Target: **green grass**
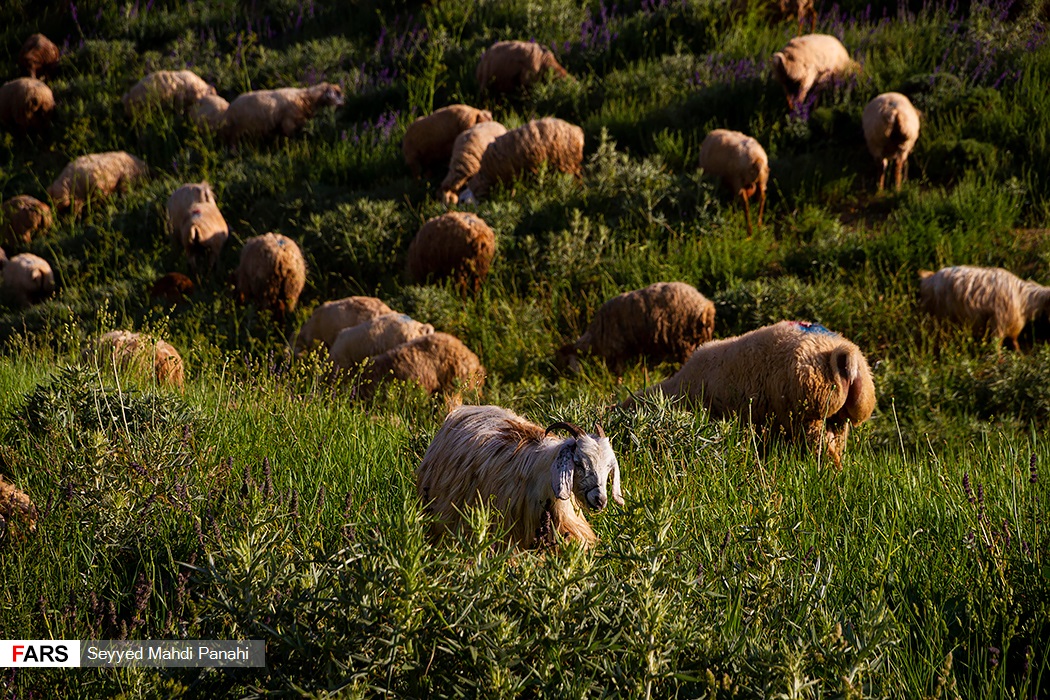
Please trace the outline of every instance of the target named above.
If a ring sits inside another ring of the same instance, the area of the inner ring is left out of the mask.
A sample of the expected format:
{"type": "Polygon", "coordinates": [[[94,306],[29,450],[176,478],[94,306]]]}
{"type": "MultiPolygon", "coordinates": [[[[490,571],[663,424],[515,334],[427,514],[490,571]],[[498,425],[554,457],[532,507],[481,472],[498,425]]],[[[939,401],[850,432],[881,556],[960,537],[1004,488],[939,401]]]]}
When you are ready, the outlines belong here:
{"type": "Polygon", "coordinates": [[[0,42],[10,57],[38,29],[68,48],[53,87],[60,109],[49,132],[31,137],[0,133],[0,197],[39,196],[68,160],[84,153],[124,148],[151,164],[150,181],[73,219],[68,213],[28,249],[51,261],[60,285],[56,298],[25,311],[0,300],[0,473],[28,492],[42,512],[36,534],[0,536],[0,634],[7,638],[265,638],[269,667],[252,672],[165,670],[20,670],[0,675],[0,689],[17,697],[207,697],[269,693],[321,697],[1030,697],[1050,692],[1050,532],[1046,525],[1050,358],[1041,324],[1021,340],[1031,349],[1016,355],[931,323],[916,310],[918,270],[953,264],[998,265],[1047,284],[1050,56],[1032,12],[998,23],[987,5],[939,6],[844,2],[845,21],[826,8],[817,30],[839,34],[864,66],[858,81],[826,96],[807,122],[788,115],[766,63],[795,27],[769,23],[759,2],[730,13],[712,0],[607,6],[565,1],[293,3],[159,2],[137,5],[90,2],[41,12],[16,1],[0,11],[0,42]],[[403,386],[370,403],[357,402],[317,361],[287,362],[289,340],[317,304],[351,294],[368,294],[464,340],[488,369],[483,401],[513,408],[538,422],[603,420],[619,457],[628,505],[590,518],[601,540],[593,551],[507,552],[479,512],[474,533],[436,548],[426,542],[413,473],[448,407],[403,386]],[[626,416],[607,407],[676,368],[637,363],[620,381],[594,360],[572,377],[557,372],[553,353],[580,333],[605,299],[629,289],[671,279],[692,283],[717,304],[716,337],[726,337],[787,318],[818,321],[856,341],[873,365],[880,409],[852,434],[841,473],[805,450],[739,424],[657,402],[626,416]],[[443,211],[432,182],[410,180],[400,156],[400,136],[413,117],[456,100],[486,107],[508,126],[551,114],[581,124],[587,139],[584,183],[550,173],[495,193],[477,208],[499,239],[492,273],[477,293],[404,283],[405,251],[420,224],[443,211]],[[295,138],[229,149],[182,118],[153,110],[129,122],[118,97],[147,71],[189,65],[229,99],[243,91],[323,79],[345,83],[347,106],[320,115],[295,138]],[[166,308],[147,297],[154,278],[188,264],[167,242],[163,204],[175,186],[207,178],[234,233],[217,269],[187,306],[166,308]],[[227,278],[245,238],[269,231],[287,234],[302,245],[310,273],[300,307],[285,323],[234,301],[227,278]],[[745,130],[765,145],[773,167],[766,225],[748,240],[741,208],[696,172],[700,142],[715,126],[745,130]],[[876,173],[859,131],[859,114],[871,95],[904,90],[925,114],[904,190],[874,195],[876,173]],[[178,348],[187,365],[187,392],[177,396],[92,365],[84,352],[94,335],[115,328],[157,331],[178,348]],[[504,37],[551,42],[578,82],[545,84],[524,97],[478,97],[472,69],[482,48],[504,37]]]}

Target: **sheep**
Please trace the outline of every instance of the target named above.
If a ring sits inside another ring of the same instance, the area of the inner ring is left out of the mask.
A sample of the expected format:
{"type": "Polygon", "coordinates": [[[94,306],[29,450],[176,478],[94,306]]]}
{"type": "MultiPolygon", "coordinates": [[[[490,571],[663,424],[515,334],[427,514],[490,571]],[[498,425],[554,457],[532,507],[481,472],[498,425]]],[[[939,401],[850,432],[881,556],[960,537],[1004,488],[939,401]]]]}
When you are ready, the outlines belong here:
{"type": "Polygon", "coordinates": [[[535,173],[545,161],[552,170],[572,174],[578,179],[582,179],[582,169],[584,138],[582,128],[556,118],[545,118],[532,121],[495,139],[484,151],[479,170],[470,180],[469,189],[464,194],[464,201],[485,195],[491,187],[500,182],[507,183],[527,172],[535,173]]]}
{"type": "Polygon", "coordinates": [[[312,117],[318,108],[333,106],[338,107],[343,104],[342,89],[337,85],[324,82],[305,88],[286,88],[248,92],[240,95],[226,109],[222,132],[231,143],[246,138],[259,139],[280,134],[291,137],[312,117]]]}
{"type": "Polygon", "coordinates": [[[857,64],[851,60],[848,52],[838,39],[830,35],[818,34],[809,34],[793,38],[781,51],[775,53],[772,58],[772,68],[773,76],[784,88],[789,108],[793,110],[798,105],[804,103],[812,90],[821,88],[836,77],[840,77],[856,69],[857,64]]]}
{"type": "Polygon", "coordinates": [[[207,95],[200,99],[190,107],[189,114],[191,120],[199,130],[205,131],[220,132],[225,121],[225,116],[230,103],[219,95],[207,95]]]}
{"type": "Polygon", "coordinates": [[[45,231],[51,227],[52,223],[51,209],[48,205],[28,195],[18,195],[6,201],[0,207],[0,240],[7,244],[14,245],[28,245],[32,240],[34,234],[45,231]]]}
{"type": "Polygon", "coordinates": [[[458,193],[479,170],[484,152],[493,141],[508,131],[503,125],[495,121],[486,121],[478,124],[459,134],[454,142],[447,175],[441,184],[440,189],[442,200],[447,206],[458,202],[458,193]]]}
{"type": "Polygon", "coordinates": [[[299,356],[321,343],[327,351],[331,349],[339,333],[343,330],[384,315],[394,313],[385,303],[375,297],[353,296],[324,303],[316,308],[310,317],[303,325],[295,341],[295,355],[299,356]]]}
{"type": "Polygon", "coordinates": [[[45,77],[52,75],[56,68],[60,59],[60,49],[44,35],[37,33],[28,37],[21,49],[18,61],[19,65],[30,78],[45,77]]]}
{"type": "Polygon", "coordinates": [[[178,111],[183,111],[204,97],[216,94],[216,89],[190,70],[171,71],[161,70],[146,75],[125,93],[121,98],[126,114],[130,117],[150,104],[169,105],[178,111]]]}
{"type": "Polygon", "coordinates": [[[748,235],[749,239],[753,233],[750,213],[749,198],[758,191],[760,203],[757,225],[761,228],[769,173],[768,158],[762,146],[755,139],[740,132],[721,129],[717,129],[710,132],[702,142],[700,156],[700,166],[705,172],[721,178],[724,185],[736,196],[740,196],[744,204],[748,235]]]}
{"type": "Polygon", "coordinates": [[[184,274],[173,272],[164,275],[156,280],[150,290],[149,297],[154,300],[159,300],[169,304],[179,304],[194,294],[194,285],[191,279],[184,274]]]}
{"type": "Polygon", "coordinates": [[[445,166],[452,155],[454,142],[459,134],[475,125],[491,121],[493,116],[490,111],[477,109],[466,104],[454,104],[437,110],[428,115],[417,118],[406,129],[402,143],[402,150],[405,162],[414,177],[418,178],[424,172],[428,172],[434,166],[445,166]]]}
{"type": "Polygon", "coordinates": [[[485,372],[478,358],[457,338],[446,333],[436,332],[419,337],[371,358],[365,368],[363,375],[364,383],[359,387],[360,395],[365,398],[373,395],[378,387],[387,380],[393,379],[417,384],[430,394],[439,393],[455,397],[458,389],[477,390],[483,385],[485,372]]]}
{"type": "Polygon", "coordinates": [[[52,91],[44,82],[31,78],[18,78],[0,86],[0,125],[23,132],[37,131],[49,125],[55,107],[55,101],[52,91]]]}
{"type": "Polygon", "coordinates": [[[464,212],[449,212],[424,222],[409,247],[407,257],[407,271],[409,279],[416,283],[423,283],[429,278],[439,279],[452,276],[464,285],[471,279],[477,285],[487,276],[495,251],[495,233],[479,216],[464,212]]]}
{"type": "Polygon", "coordinates": [[[184,387],[184,367],[182,359],[177,350],[165,341],[151,338],[144,334],[121,330],[115,330],[102,335],[97,341],[94,347],[96,361],[102,369],[114,366],[122,371],[130,371],[140,379],[147,381],[155,380],[158,385],[173,387],[182,391],[184,387]]]}
{"type": "MultiPolygon", "coordinates": [[[[867,361],[855,344],[817,324],[783,321],[736,337],[709,342],[699,347],[684,366],[672,377],[643,391],[640,395],[659,393],[672,397],[681,396],[708,409],[712,417],[719,418],[734,414],[760,425],[772,425],[783,430],[791,438],[805,437],[819,455],[825,450],[839,469],[851,423],[860,424],[869,418],[875,407],[875,391],[867,361]]],[[[625,408],[634,404],[636,396],[621,404],[625,408]]]]}
{"type": "Polygon", "coordinates": [[[919,135],[920,115],[907,97],[899,93],[891,92],[881,94],[871,100],[864,109],[862,119],[864,133],[869,151],[879,166],[878,190],[882,191],[889,161],[894,161],[895,189],[900,189],[909,154],[913,150],[919,135]]]}
{"type": "Polygon", "coordinates": [[[269,233],[247,239],[242,249],[236,275],[236,289],[242,304],[251,299],[258,306],[269,309],[282,319],[286,313],[294,312],[300,293],[305,285],[306,273],[305,261],[297,244],[292,239],[280,234],[269,233]]]}
{"type": "Polygon", "coordinates": [[[714,327],[715,305],[692,286],[681,282],[655,284],[616,296],[601,306],[585,331],[576,342],[565,346],[559,352],[559,360],[574,370],[578,369],[577,354],[592,353],[602,357],[615,375],[622,375],[627,362],[639,356],[645,356],[657,362],[669,360],[684,364],[698,345],[711,340],[714,327]]]}
{"type": "Polygon", "coordinates": [[[599,424],[592,435],[572,423],[556,422],[545,429],[506,409],[496,406],[461,406],[451,411],[428,448],[416,472],[418,495],[426,511],[435,516],[430,533],[435,540],[444,532],[464,530],[469,506],[488,505],[501,517],[508,543],[523,549],[546,545],[555,532],[566,540],[574,540],[589,548],[598,538],[581,512],[581,506],[594,513],[604,509],[610,498],[619,505],[624,505],[619,466],[608,438],[599,424]],[[564,439],[549,435],[556,430],[566,430],[572,436],[564,439]]]}
{"type": "Polygon", "coordinates": [[[105,198],[116,191],[126,189],[130,183],[148,175],[148,167],[143,161],[123,151],[115,151],[81,156],[69,163],[47,190],[56,209],[72,208],[78,214],[90,198],[105,198]]]}
{"type": "Polygon", "coordinates": [[[190,210],[194,205],[204,202],[216,203],[216,197],[208,182],[204,181],[198,183],[185,183],[174,191],[167,201],[166,207],[168,220],[168,230],[174,245],[181,245],[181,232],[190,210]]]}
{"type": "Polygon", "coordinates": [[[229,236],[229,229],[215,202],[197,202],[185,214],[179,236],[180,243],[188,258],[191,268],[196,271],[211,269],[219,258],[222,248],[229,236]]]}
{"type": "Polygon", "coordinates": [[[38,510],[28,495],[13,484],[0,477],[0,534],[7,532],[17,537],[23,532],[17,521],[23,521],[29,533],[37,531],[38,510]]]}
{"type": "Polygon", "coordinates": [[[568,73],[559,63],[551,51],[533,42],[513,41],[499,41],[484,51],[477,66],[475,75],[480,89],[506,93],[529,87],[549,74],[559,78],[569,77],[568,73]]]}
{"type": "Polygon", "coordinates": [[[41,302],[53,293],[55,286],[54,274],[51,267],[46,260],[30,253],[23,253],[8,259],[0,250],[0,270],[3,276],[3,287],[20,306],[27,306],[41,302]]]}
{"type": "Polygon", "coordinates": [[[970,327],[976,336],[983,337],[990,334],[999,341],[1006,339],[1014,350],[1019,350],[1018,337],[1029,320],[1050,319],[1050,287],[1023,280],[1005,269],[967,266],[944,267],[936,272],[920,270],[920,307],[930,315],[970,327]]]}
{"type": "Polygon", "coordinates": [[[411,340],[434,333],[434,326],[415,321],[405,314],[389,313],[346,328],[340,331],[330,349],[330,358],[337,367],[346,369],[354,367],[370,357],[381,354],[411,340]]]}
{"type": "Polygon", "coordinates": [[[798,22],[798,33],[802,33],[805,21],[808,17],[811,32],[815,31],[817,18],[817,13],[814,4],[814,0],[772,0],[772,4],[779,13],[781,18],[796,17],[798,22]]]}

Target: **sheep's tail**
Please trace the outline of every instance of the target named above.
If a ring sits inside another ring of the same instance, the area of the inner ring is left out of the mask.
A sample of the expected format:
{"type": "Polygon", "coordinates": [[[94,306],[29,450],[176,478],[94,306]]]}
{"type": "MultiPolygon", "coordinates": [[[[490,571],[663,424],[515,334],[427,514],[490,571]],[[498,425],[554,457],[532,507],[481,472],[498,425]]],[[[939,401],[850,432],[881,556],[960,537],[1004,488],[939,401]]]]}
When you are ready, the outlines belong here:
{"type": "Polygon", "coordinates": [[[894,107],[891,119],[891,126],[888,141],[896,148],[905,142],[908,137],[904,132],[901,120],[901,113],[899,109],[894,107]]]}

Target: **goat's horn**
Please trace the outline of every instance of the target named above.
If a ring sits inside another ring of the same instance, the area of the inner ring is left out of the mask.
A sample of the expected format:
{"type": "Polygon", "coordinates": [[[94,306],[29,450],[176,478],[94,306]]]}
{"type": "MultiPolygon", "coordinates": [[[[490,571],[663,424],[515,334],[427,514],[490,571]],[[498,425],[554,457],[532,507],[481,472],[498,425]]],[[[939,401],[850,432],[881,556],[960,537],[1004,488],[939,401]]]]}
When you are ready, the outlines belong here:
{"type": "Polygon", "coordinates": [[[602,425],[596,422],[595,425],[595,431],[599,438],[605,438],[607,437],[602,425]]]}
{"type": "Polygon", "coordinates": [[[583,429],[573,423],[563,422],[555,422],[546,428],[545,435],[557,429],[564,429],[571,433],[574,438],[578,438],[586,432],[583,429]]]}

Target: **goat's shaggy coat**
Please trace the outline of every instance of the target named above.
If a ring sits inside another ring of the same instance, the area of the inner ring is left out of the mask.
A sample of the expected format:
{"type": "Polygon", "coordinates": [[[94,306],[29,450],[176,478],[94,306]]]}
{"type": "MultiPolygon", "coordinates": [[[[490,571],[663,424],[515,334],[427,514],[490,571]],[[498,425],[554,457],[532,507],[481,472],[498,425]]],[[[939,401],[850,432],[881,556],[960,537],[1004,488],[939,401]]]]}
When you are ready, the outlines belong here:
{"type": "Polygon", "coordinates": [[[22,46],[18,61],[20,67],[32,78],[47,77],[53,74],[60,59],[60,52],[58,47],[44,35],[37,33],[28,37],[22,46]]]}
{"type": "Polygon", "coordinates": [[[794,109],[796,105],[804,103],[813,89],[820,89],[837,77],[842,77],[856,69],[856,64],[851,60],[847,50],[836,37],[822,34],[807,34],[793,39],[780,51],[775,53],[772,58],[772,68],[773,76],[784,88],[789,108],[794,109]]]}
{"type": "Polygon", "coordinates": [[[456,137],[448,165],[448,172],[440,187],[443,202],[447,205],[458,203],[458,193],[480,169],[483,156],[489,145],[497,138],[508,132],[500,122],[488,121],[479,124],[461,133],[456,137]]]}
{"type": "Polygon", "coordinates": [[[354,296],[323,303],[315,309],[310,317],[303,325],[296,339],[294,352],[297,356],[315,347],[320,343],[329,351],[341,331],[373,319],[394,312],[383,302],[375,297],[354,296]]]}
{"type": "Polygon", "coordinates": [[[409,247],[407,255],[407,269],[409,280],[418,283],[450,277],[454,277],[462,284],[472,281],[479,284],[487,275],[495,253],[495,233],[479,216],[464,212],[450,212],[429,220],[419,230],[409,247]]]}
{"type": "Polygon", "coordinates": [[[0,125],[20,131],[36,131],[48,125],[55,108],[55,101],[52,91],[44,82],[31,78],[18,78],[0,86],[0,125]]]}
{"type": "Polygon", "coordinates": [[[416,473],[418,494],[426,510],[436,516],[431,535],[440,536],[445,530],[460,531],[467,525],[465,518],[468,507],[489,504],[501,517],[510,543],[526,548],[542,543],[544,522],[549,515],[551,528],[564,538],[576,540],[589,547],[598,539],[581,512],[581,503],[594,511],[603,509],[610,498],[623,505],[618,465],[608,440],[601,431],[595,437],[565,423],[551,426],[568,428],[575,436],[566,439],[547,435],[544,429],[508,410],[494,406],[461,406],[450,412],[427,451],[416,473]]]}
{"type": "Polygon", "coordinates": [[[216,94],[216,89],[190,70],[173,71],[161,70],[146,75],[124,94],[121,99],[128,116],[150,104],[154,104],[165,107],[169,106],[179,111],[183,111],[204,97],[216,94]]]}
{"type": "Polygon", "coordinates": [[[510,183],[525,174],[538,172],[544,162],[550,170],[574,175],[578,178],[582,177],[584,135],[581,128],[557,118],[545,118],[530,122],[494,139],[484,152],[479,170],[470,180],[470,189],[474,196],[483,197],[496,183],[510,183]]]}
{"type": "Polygon", "coordinates": [[[757,140],[740,132],[721,129],[716,129],[708,134],[701,145],[700,166],[707,173],[721,178],[723,183],[734,195],[742,198],[744,205],[749,238],[753,234],[750,213],[749,198],[757,192],[760,199],[758,226],[762,225],[769,171],[767,154],[757,140]]]}
{"type": "Polygon", "coordinates": [[[480,389],[484,381],[485,372],[477,356],[457,338],[445,333],[431,333],[402,344],[382,354],[372,357],[364,373],[365,382],[361,387],[361,395],[370,396],[379,385],[390,379],[415,383],[431,394],[438,392],[448,395],[455,395],[461,390],[471,391],[480,389]]]}
{"type": "Polygon", "coordinates": [[[222,128],[223,133],[228,140],[235,141],[245,138],[258,139],[279,135],[292,136],[321,108],[331,106],[339,107],[343,104],[342,89],[337,85],[324,82],[305,88],[286,88],[248,92],[237,97],[226,110],[222,128]]]}
{"type": "Polygon", "coordinates": [[[162,340],[155,340],[143,334],[122,330],[114,330],[103,335],[97,340],[96,357],[101,370],[105,370],[114,366],[121,371],[128,371],[143,381],[156,381],[159,385],[176,387],[181,391],[184,386],[184,368],[182,358],[174,347],[162,340]]]}
{"type": "Polygon", "coordinates": [[[3,287],[19,305],[28,306],[42,301],[53,293],[55,286],[54,274],[48,262],[41,257],[28,253],[22,253],[7,260],[0,250],[0,271],[3,277],[3,287]]]}
{"type": "Polygon", "coordinates": [[[27,494],[13,484],[0,477],[0,535],[7,533],[17,536],[22,533],[23,526],[29,532],[36,532],[38,513],[37,509],[27,494]]]}
{"type": "MultiPolygon", "coordinates": [[[[850,424],[860,424],[869,418],[875,407],[875,391],[867,361],[857,346],[839,335],[816,324],[783,321],[736,337],[709,342],[696,350],[686,364],[674,376],[646,390],[644,394],[662,393],[670,397],[680,396],[705,406],[716,419],[736,414],[759,425],[769,424],[784,430],[791,438],[806,437],[819,455],[825,448],[836,466],[840,466],[850,424]]],[[[634,404],[633,397],[624,406],[634,404]]]]}
{"type": "Polygon", "coordinates": [[[143,161],[123,151],[116,151],[81,156],[69,163],[47,190],[57,210],[72,207],[77,214],[90,198],[104,199],[115,192],[126,189],[133,182],[148,175],[148,167],[143,161]]]}
{"type": "Polygon", "coordinates": [[[479,109],[463,104],[455,104],[438,109],[430,114],[417,118],[407,127],[402,143],[402,150],[406,164],[415,178],[438,167],[443,168],[448,165],[457,137],[466,130],[478,124],[488,122],[493,118],[491,112],[479,109]]]}
{"type": "Polygon", "coordinates": [[[878,190],[883,190],[885,175],[890,161],[894,161],[894,174],[895,188],[899,190],[904,176],[907,160],[918,139],[920,127],[919,113],[907,97],[899,93],[891,92],[878,95],[869,102],[863,111],[862,122],[864,134],[869,151],[879,166],[878,190]]]}
{"type": "Polygon", "coordinates": [[[681,282],[655,284],[619,295],[607,301],[597,312],[585,331],[576,342],[563,348],[558,354],[575,369],[577,353],[591,353],[603,357],[613,373],[621,376],[627,363],[639,357],[646,357],[657,362],[668,360],[683,364],[698,346],[712,339],[715,317],[715,305],[692,286],[681,282]]]}
{"type": "Polygon", "coordinates": [[[0,239],[4,244],[15,245],[29,245],[35,233],[45,231],[52,226],[51,210],[48,205],[28,195],[18,195],[0,204],[0,239]]]}
{"type": "Polygon", "coordinates": [[[201,130],[220,132],[225,121],[225,116],[230,103],[219,95],[208,95],[201,98],[190,107],[189,112],[190,120],[201,130]]]}
{"type": "Polygon", "coordinates": [[[330,348],[330,358],[337,367],[344,368],[354,367],[369,357],[381,354],[411,340],[434,332],[433,325],[420,323],[403,314],[389,313],[341,330],[330,348]]]}
{"type": "Polygon", "coordinates": [[[246,240],[242,249],[236,275],[236,288],[242,303],[251,300],[259,307],[269,309],[281,318],[295,309],[300,294],[305,285],[306,273],[305,261],[297,244],[292,239],[280,234],[269,233],[246,240]]]}
{"type": "Polygon", "coordinates": [[[929,314],[956,323],[968,326],[978,338],[989,335],[998,339],[1007,339],[1013,349],[1019,350],[1018,338],[1027,322],[1036,319],[1050,319],[1050,288],[1033,282],[1022,280],[1005,269],[963,266],[941,268],[938,272],[920,271],[920,305],[929,314]]]}
{"type": "Polygon", "coordinates": [[[475,74],[480,89],[506,93],[528,87],[549,75],[560,78],[569,76],[567,72],[558,62],[551,51],[533,42],[515,41],[499,41],[490,46],[480,57],[475,74]]]}

